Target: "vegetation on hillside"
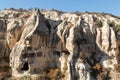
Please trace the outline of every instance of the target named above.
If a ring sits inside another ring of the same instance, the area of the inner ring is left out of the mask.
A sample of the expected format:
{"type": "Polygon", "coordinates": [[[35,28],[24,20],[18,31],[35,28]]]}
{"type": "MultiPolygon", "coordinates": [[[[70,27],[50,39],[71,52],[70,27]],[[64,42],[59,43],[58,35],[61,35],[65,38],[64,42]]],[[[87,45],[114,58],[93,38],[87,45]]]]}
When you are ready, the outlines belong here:
{"type": "Polygon", "coordinates": [[[113,27],[113,28],[116,32],[120,32],[120,24],[115,24],[115,22],[113,21],[109,23],[109,26],[112,27],[113,27]]]}

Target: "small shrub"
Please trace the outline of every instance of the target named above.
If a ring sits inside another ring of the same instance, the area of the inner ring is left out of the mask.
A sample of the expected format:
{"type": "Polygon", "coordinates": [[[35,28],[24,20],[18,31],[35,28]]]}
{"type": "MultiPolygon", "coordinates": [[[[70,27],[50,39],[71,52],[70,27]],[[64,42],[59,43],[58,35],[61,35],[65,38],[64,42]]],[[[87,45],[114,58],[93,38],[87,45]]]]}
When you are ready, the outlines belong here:
{"type": "Polygon", "coordinates": [[[56,68],[57,69],[50,69],[50,72],[49,70],[48,76],[52,79],[56,79],[57,77],[57,75],[58,77],[60,73],[60,69],[56,68]]]}
{"type": "Polygon", "coordinates": [[[120,30],[120,25],[114,25],[116,26],[112,28],[117,32],[119,32],[120,30]]]}
{"type": "Polygon", "coordinates": [[[108,23],[110,27],[114,27],[112,28],[117,32],[119,32],[120,30],[120,25],[118,23],[117,26],[113,20],[112,22],[108,23]]]}
{"type": "Polygon", "coordinates": [[[115,22],[113,21],[109,23],[108,23],[110,27],[115,27],[115,22]]]}
{"type": "Polygon", "coordinates": [[[95,19],[94,26],[100,28],[104,25],[103,24],[101,20],[97,19],[95,19]]]}
{"type": "Polygon", "coordinates": [[[101,68],[100,64],[98,63],[96,63],[94,67],[93,65],[93,69],[98,70],[102,69],[101,68]]]}
{"type": "Polygon", "coordinates": [[[44,78],[46,77],[50,79],[44,79],[47,80],[56,80],[60,78],[61,78],[62,75],[60,69],[58,68],[50,68],[52,69],[47,69],[47,71],[44,71],[40,73],[41,77],[44,78]]]}

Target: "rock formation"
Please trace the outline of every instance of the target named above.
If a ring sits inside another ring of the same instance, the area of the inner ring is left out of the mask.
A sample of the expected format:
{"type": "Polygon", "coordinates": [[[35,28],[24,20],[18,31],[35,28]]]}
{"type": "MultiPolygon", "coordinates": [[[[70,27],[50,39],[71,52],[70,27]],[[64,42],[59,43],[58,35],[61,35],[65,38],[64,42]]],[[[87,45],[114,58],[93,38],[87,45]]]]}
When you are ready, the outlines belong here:
{"type": "Polygon", "coordinates": [[[0,11],[0,50],[1,54],[0,55],[1,57],[5,57],[5,56],[9,57],[9,64],[11,68],[12,79],[13,78],[20,78],[20,80],[24,79],[25,78],[36,80],[92,80],[119,80],[120,68],[120,63],[119,65],[120,59],[119,53],[120,49],[120,18],[109,14],[95,13],[88,13],[90,12],[82,13],[68,13],[60,11],[54,10],[43,10],[39,11],[39,9],[35,9],[34,11],[26,10],[22,10],[8,9],[10,10],[6,10],[0,11]]]}

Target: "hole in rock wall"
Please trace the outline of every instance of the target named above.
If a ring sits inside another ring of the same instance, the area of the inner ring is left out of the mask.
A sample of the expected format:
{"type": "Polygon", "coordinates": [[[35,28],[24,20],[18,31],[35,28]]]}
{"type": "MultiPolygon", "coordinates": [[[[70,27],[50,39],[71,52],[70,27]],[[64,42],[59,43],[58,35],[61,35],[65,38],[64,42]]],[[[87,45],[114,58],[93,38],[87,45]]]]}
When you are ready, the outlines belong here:
{"type": "Polygon", "coordinates": [[[40,57],[42,56],[42,52],[37,52],[37,56],[40,57]]]}
{"type": "Polygon", "coordinates": [[[23,55],[22,53],[22,58],[31,58],[35,57],[35,53],[24,53],[23,55]]]}
{"type": "Polygon", "coordinates": [[[23,71],[27,71],[29,68],[28,63],[24,63],[23,67],[20,69],[23,71]]]}
{"type": "Polygon", "coordinates": [[[53,51],[53,55],[56,55],[60,57],[60,52],[58,51],[53,51]]]}
{"type": "Polygon", "coordinates": [[[28,55],[30,58],[35,57],[35,53],[29,53],[28,55]]]}

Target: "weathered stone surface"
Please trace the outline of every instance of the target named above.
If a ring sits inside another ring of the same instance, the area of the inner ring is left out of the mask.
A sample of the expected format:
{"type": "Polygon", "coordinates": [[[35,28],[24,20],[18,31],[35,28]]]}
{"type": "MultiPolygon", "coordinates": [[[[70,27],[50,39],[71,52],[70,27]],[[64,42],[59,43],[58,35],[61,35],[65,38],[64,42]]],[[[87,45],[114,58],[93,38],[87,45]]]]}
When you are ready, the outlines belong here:
{"type": "MultiPolygon", "coordinates": [[[[68,80],[112,80],[110,79],[115,80],[116,78],[112,76],[116,71],[116,75],[119,74],[119,55],[120,43],[119,32],[116,32],[114,27],[117,25],[120,25],[120,19],[117,17],[110,15],[106,14],[94,13],[67,13],[59,11],[53,10],[45,10],[39,11],[39,9],[35,9],[34,11],[9,9],[11,10],[6,10],[0,11],[0,53],[0,57],[5,57],[5,56],[9,57],[9,64],[11,68],[12,72],[12,77],[17,78],[28,78],[35,79],[37,80],[43,78],[41,79],[68,80]],[[114,26],[110,26],[112,25],[113,20],[114,22],[114,26]]],[[[119,80],[119,77],[117,77],[118,79],[119,80]]]]}

